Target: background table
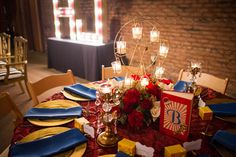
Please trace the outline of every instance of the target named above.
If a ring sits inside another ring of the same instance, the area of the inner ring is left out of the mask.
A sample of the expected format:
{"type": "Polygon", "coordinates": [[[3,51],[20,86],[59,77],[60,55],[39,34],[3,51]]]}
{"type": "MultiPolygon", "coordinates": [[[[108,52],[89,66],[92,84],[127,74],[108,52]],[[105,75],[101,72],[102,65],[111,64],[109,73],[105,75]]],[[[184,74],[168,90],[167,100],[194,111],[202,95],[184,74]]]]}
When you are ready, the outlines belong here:
{"type": "Polygon", "coordinates": [[[48,38],[47,42],[48,48],[48,68],[55,68],[55,69],[66,73],[67,69],[71,69],[76,76],[92,81],[101,80],[101,65],[110,66],[111,66],[111,62],[115,60],[113,49],[113,43],[93,45],[88,44],[80,43],[77,41],[62,39],[52,38],[48,38]]]}

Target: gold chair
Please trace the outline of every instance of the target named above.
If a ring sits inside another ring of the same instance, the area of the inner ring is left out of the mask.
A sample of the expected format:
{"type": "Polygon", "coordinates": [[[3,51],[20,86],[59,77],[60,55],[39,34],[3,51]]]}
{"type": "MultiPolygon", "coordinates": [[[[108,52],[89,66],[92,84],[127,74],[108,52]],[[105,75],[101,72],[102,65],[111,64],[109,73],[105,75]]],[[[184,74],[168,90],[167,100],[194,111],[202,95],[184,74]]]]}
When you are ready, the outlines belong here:
{"type": "Polygon", "coordinates": [[[5,33],[0,33],[0,65],[3,65],[7,63],[10,63],[11,59],[11,52],[10,39],[10,35],[5,33]]]}
{"type": "Polygon", "coordinates": [[[8,153],[10,141],[12,134],[11,134],[15,126],[16,127],[21,121],[22,123],[23,116],[21,112],[19,110],[16,105],[13,101],[10,96],[7,92],[3,92],[1,93],[0,94],[0,120],[2,125],[0,125],[1,129],[0,128],[0,132],[2,132],[1,141],[4,144],[1,144],[1,151],[2,149],[0,156],[8,156],[8,153]]]}
{"type": "MultiPolygon", "coordinates": [[[[27,51],[28,49],[27,44],[27,40],[22,37],[16,37],[14,38],[15,48],[15,52],[14,56],[11,56],[12,61],[10,62],[6,62],[6,64],[0,68],[0,84],[8,84],[18,82],[19,85],[23,93],[24,91],[24,89],[21,83],[23,80],[26,86],[27,80],[27,51]]],[[[28,91],[27,87],[26,88],[28,91]]]]}
{"type": "Polygon", "coordinates": [[[70,85],[75,84],[75,80],[73,74],[71,70],[68,70],[67,73],[61,74],[57,74],[48,76],[37,81],[33,83],[32,82],[28,82],[27,85],[32,99],[35,105],[39,104],[38,96],[39,96],[45,92],[51,89],[56,87],[70,85]]]}
{"type": "Polygon", "coordinates": [[[122,69],[121,73],[114,73],[113,68],[111,67],[105,67],[103,64],[102,67],[102,80],[108,79],[110,78],[124,76],[122,77],[129,76],[132,74],[142,75],[143,73],[142,69],[139,67],[130,66],[126,66],[122,65],[121,68],[122,69]]]}
{"type": "MultiPolygon", "coordinates": [[[[201,76],[197,78],[196,83],[198,85],[199,85],[210,88],[214,90],[223,94],[225,94],[226,89],[228,84],[229,79],[227,78],[223,78],[225,79],[217,77],[210,74],[205,73],[201,73],[201,76]]],[[[191,77],[191,75],[187,72],[182,69],[181,69],[179,73],[178,80],[186,81],[190,81],[191,77]]]]}

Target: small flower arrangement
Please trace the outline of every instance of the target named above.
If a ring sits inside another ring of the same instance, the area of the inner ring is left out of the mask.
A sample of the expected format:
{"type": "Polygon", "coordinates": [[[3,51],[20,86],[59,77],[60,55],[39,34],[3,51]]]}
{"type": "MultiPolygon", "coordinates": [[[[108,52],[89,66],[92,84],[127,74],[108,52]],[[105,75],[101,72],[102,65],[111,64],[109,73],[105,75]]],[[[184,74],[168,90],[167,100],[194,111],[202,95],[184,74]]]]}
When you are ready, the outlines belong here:
{"type": "Polygon", "coordinates": [[[158,80],[154,78],[149,75],[142,76],[142,77],[138,75],[131,75],[131,78],[134,80],[132,86],[126,89],[125,90],[121,99],[120,108],[121,115],[119,119],[119,121],[123,124],[128,123],[129,126],[135,128],[141,128],[146,125],[147,127],[152,121],[152,116],[150,110],[152,109],[154,101],[159,101],[161,98],[161,94],[163,89],[171,89],[173,85],[171,80],[164,79],[160,80],[158,80]],[[145,84],[142,84],[142,79],[145,79],[149,81],[145,84]]]}

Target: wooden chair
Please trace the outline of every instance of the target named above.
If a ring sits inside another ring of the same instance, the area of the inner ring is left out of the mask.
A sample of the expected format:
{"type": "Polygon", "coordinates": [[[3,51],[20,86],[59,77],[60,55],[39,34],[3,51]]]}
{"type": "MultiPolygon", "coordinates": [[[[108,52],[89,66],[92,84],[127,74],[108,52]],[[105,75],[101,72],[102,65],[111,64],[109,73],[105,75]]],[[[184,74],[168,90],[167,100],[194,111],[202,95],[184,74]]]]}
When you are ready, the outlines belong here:
{"type": "Polygon", "coordinates": [[[61,74],[57,74],[48,76],[37,81],[33,83],[32,82],[28,82],[27,85],[32,99],[35,105],[39,104],[38,96],[51,89],[56,87],[70,85],[75,84],[75,80],[73,74],[71,70],[68,70],[67,73],[61,74]]]}
{"type": "MultiPolygon", "coordinates": [[[[224,79],[214,76],[210,74],[205,73],[201,73],[201,76],[197,78],[196,83],[198,85],[204,86],[212,89],[223,94],[225,94],[226,89],[228,84],[228,78],[224,78],[224,79]]],[[[189,81],[190,81],[191,75],[187,72],[182,69],[181,69],[179,73],[178,80],[189,81]]]]}
{"type": "Polygon", "coordinates": [[[105,67],[103,64],[102,67],[102,80],[105,80],[110,78],[124,76],[122,77],[129,76],[132,74],[142,75],[143,74],[143,70],[139,67],[127,66],[122,65],[121,69],[122,67],[122,69],[121,73],[114,73],[113,68],[111,67],[105,67]]]}
{"type": "MultiPolygon", "coordinates": [[[[21,121],[22,123],[23,116],[21,112],[19,110],[16,105],[13,101],[10,96],[7,92],[4,92],[0,93],[0,121],[4,123],[4,125],[0,125],[1,130],[4,134],[2,138],[1,136],[1,142],[3,143],[7,143],[7,139],[11,138],[12,134],[9,134],[12,132],[9,132],[9,127],[13,125],[13,127],[16,127],[21,121]]],[[[1,152],[0,156],[8,156],[8,154],[9,146],[5,145],[4,148],[2,144],[1,145],[1,149],[3,149],[5,150],[1,152]]],[[[7,144],[10,144],[10,140],[8,140],[9,143],[7,144]]]]}
{"type": "MultiPolygon", "coordinates": [[[[16,37],[14,38],[15,48],[15,52],[14,56],[11,56],[11,62],[6,62],[6,64],[0,68],[0,84],[8,84],[18,82],[19,85],[23,93],[24,91],[24,89],[21,83],[23,80],[26,86],[27,80],[27,52],[28,48],[27,44],[27,40],[22,37],[16,37]]],[[[27,87],[26,88],[28,91],[27,87]]]]}

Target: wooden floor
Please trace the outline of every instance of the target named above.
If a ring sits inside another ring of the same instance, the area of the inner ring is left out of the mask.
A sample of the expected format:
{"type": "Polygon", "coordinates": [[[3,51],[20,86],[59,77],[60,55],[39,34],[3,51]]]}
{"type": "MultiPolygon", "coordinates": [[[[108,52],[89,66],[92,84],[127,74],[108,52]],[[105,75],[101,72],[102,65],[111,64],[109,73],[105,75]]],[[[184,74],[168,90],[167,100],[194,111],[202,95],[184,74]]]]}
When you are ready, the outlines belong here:
{"type": "MultiPolygon", "coordinates": [[[[47,56],[44,54],[36,52],[30,52],[28,55],[28,80],[33,82],[38,80],[44,77],[49,75],[62,73],[54,69],[48,69],[47,66],[47,56]]],[[[3,91],[7,91],[13,99],[13,100],[17,105],[23,114],[25,114],[27,110],[33,106],[35,106],[34,105],[29,96],[27,92],[26,93],[22,93],[20,88],[18,84],[11,84],[9,85],[1,86],[0,89],[1,93],[3,91]]],[[[11,117],[11,115],[10,115],[3,120],[5,121],[0,121],[0,126],[5,125],[4,129],[0,129],[0,152],[9,144],[11,139],[12,133],[14,127],[9,125],[8,121],[11,117]]],[[[59,87],[51,90],[40,96],[39,100],[44,100],[48,97],[50,97],[53,93],[61,91],[64,87],[59,87]]],[[[76,77],[77,82],[85,83],[89,81],[76,77]]]]}

